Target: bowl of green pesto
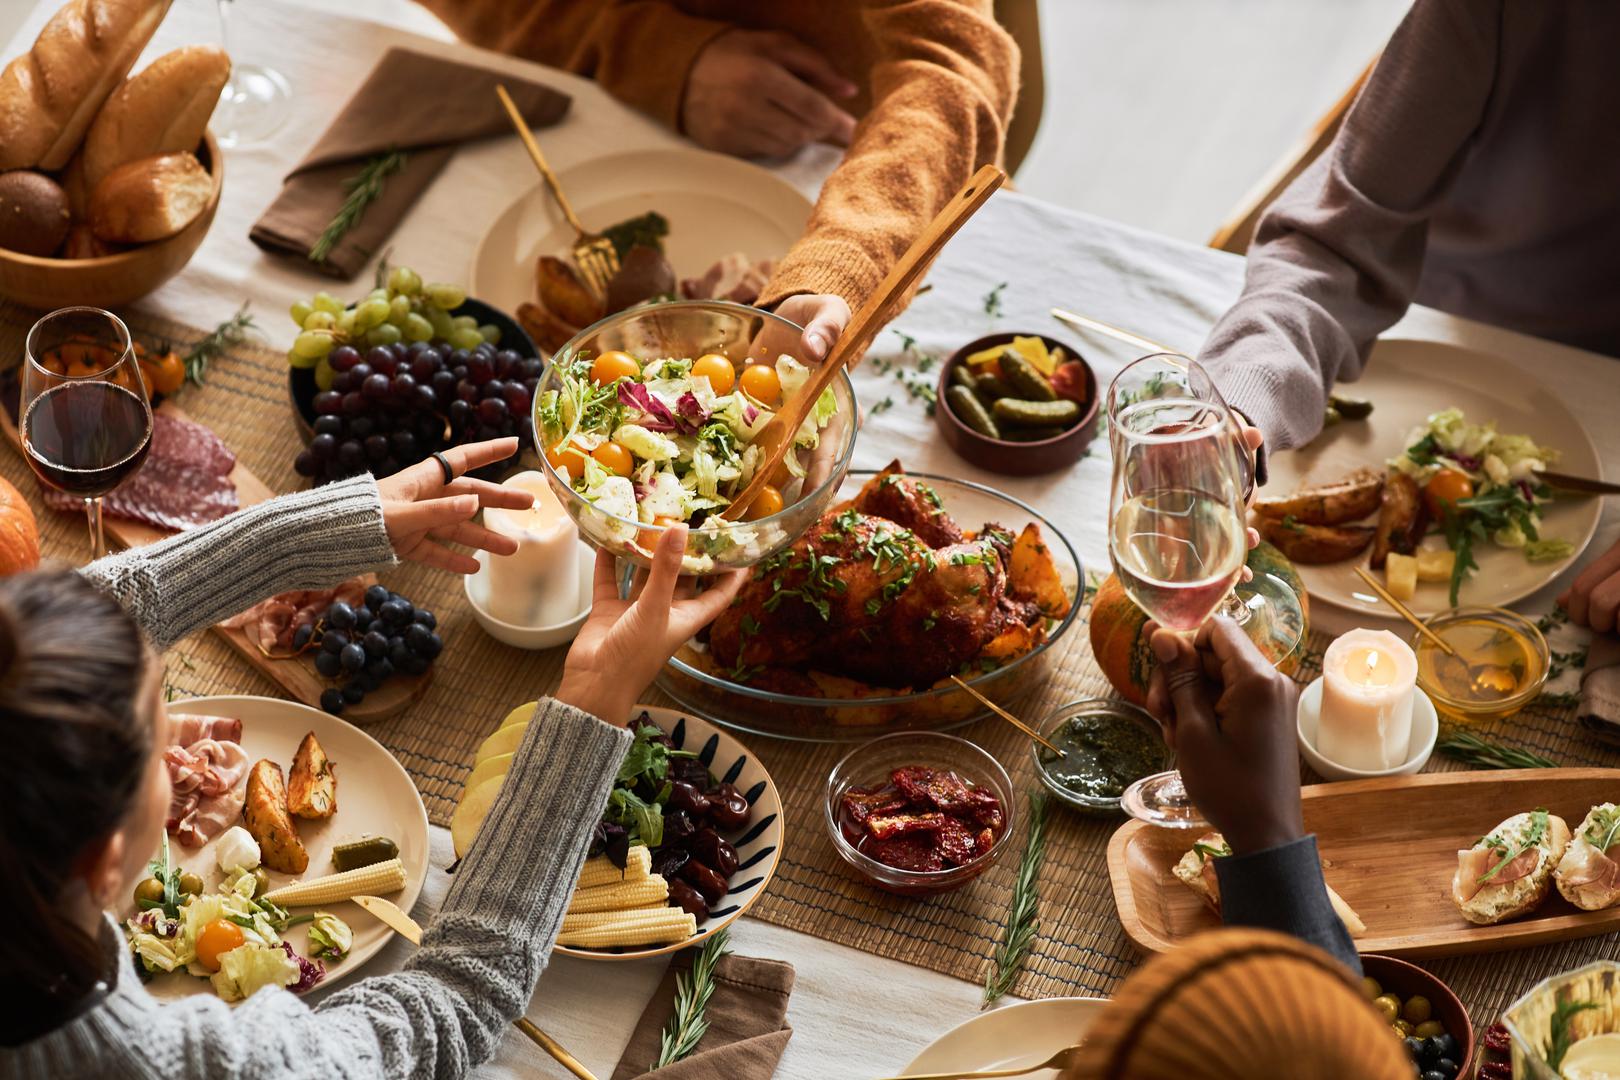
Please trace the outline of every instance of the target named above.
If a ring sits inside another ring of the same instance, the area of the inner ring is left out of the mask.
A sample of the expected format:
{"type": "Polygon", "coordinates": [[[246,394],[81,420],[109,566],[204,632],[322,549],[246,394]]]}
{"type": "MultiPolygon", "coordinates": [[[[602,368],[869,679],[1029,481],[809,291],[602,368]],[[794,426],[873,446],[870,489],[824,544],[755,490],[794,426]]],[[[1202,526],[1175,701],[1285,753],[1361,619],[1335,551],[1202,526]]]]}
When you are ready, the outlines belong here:
{"type": "Polygon", "coordinates": [[[1036,770],[1045,786],[1061,800],[1078,810],[1091,813],[1118,813],[1122,791],[1139,778],[1172,768],[1173,754],[1163,740],[1157,723],[1142,710],[1124,701],[1096,698],[1065,704],[1054,711],[1041,726],[1041,734],[1064,751],[1063,757],[1036,742],[1031,743],[1036,770]]]}

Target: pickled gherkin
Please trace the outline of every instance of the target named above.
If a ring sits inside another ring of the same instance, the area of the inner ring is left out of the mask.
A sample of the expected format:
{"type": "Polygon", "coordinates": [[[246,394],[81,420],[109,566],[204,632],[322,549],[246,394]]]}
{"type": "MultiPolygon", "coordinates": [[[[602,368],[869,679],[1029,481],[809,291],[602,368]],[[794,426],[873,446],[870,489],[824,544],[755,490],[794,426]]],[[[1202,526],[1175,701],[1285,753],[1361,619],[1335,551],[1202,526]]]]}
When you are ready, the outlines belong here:
{"type": "Polygon", "coordinates": [[[1009,426],[1004,432],[1003,438],[1009,441],[1020,442],[1037,442],[1057,437],[1065,432],[1065,427],[1049,426],[1022,428],[1009,426]]]}
{"type": "Polygon", "coordinates": [[[370,837],[361,840],[338,845],[333,848],[331,856],[334,868],[340,872],[377,864],[398,857],[399,851],[397,844],[389,837],[370,837]]]}
{"type": "Polygon", "coordinates": [[[1080,417],[1080,406],[1069,399],[1036,401],[1010,398],[1004,398],[995,402],[992,412],[996,422],[1026,428],[1053,427],[1066,427],[1076,422],[1080,417]]]}
{"type": "Polygon", "coordinates": [[[972,392],[960,385],[953,385],[946,390],[946,400],[955,415],[970,428],[982,435],[997,439],[1001,438],[999,428],[990,414],[972,392]]]}
{"type": "Polygon", "coordinates": [[[1056,392],[1045,376],[1017,351],[1009,347],[1002,352],[998,360],[1000,375],[1016,397],[1036,402],[1050,402],[1056,398],[1056,392]]]}
{"type": "Polygon", "coordinates": [[[952,383],[970,390],[974,389],[976,384],[975,377],[967,366],[959,363],[953,366],[950,373],[952,383]]]}
{"type": "Polygon", "coordinates": [[[988,372],[976,376],[974,389],[980,401],[988,408],[997,400],[1001,398],[1015,396],[1011,388],[996,375],[988,372]]]}

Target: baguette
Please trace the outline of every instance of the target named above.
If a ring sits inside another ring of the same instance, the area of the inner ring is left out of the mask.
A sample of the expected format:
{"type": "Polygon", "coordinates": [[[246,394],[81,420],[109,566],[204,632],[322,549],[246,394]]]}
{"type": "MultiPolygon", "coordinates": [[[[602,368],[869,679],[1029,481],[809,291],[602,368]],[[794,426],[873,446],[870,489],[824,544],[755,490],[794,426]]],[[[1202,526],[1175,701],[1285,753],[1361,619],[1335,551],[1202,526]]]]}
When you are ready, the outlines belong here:
{"type": "MultiPolygon", "coordinates": [[[[1218,879],[1213,866],[1214,859],[1231,853],[1221,833],[1209,833],[1199,838],[1193,847],[1172,868],[1172,874],[1199,895],[1218,916],[1221,910],[1218,879]]],[[[1366,925],[1350,905],[1323,881],[1331,905],[1352,938],[1366,934],[1366,925]]]]}
{"type": "Polygon", "coordinates": [[[127,163],[110,172],[92,192],[89,204],[89,224],[96,237],[106,243],[140,244],[164,239],[180,232],[202,212],[212,194],[213,181],[192,154],[184,153],[159,155],[127,163]]]}
{"type": "Polygon", "coordinates": [[[89,129],[78,157],[85,192],[91,191],[114,169],[129,162],[156,155],[196,151],[231,70],[226,52],[216,46],[183,47],[159,57],[112,93],[89,129]]]}
{"type": "Polygon", "coordinates": [[[69,0],[44,26],[30,51],[13,59],[0,74],[0,170],[19,168],[62,169],[73,156],[101,106],[129,72],[169,8],[171,0],[69,0]]]}
{"type": "Polygon", "coordinates": [[[1620,824],[1620,808],[1611,802],[1594,806],[1576,829],[1570,842],[1554,871],[1554,880],[1559,893],[1582,910],[1599,910],[1613,906],[1620,901],[1620,824]]]}
{"type": "Polygon", "coordinates": [[[1553,873],[1570,843],[1570,831],[1564,819],[1540,809],[1511,816],[1471,846],[1458,852],[1458,865],[1453,874],[1451,896],[1465,920],[1478,925],[1491,925],[1530,912],[1542,903],[1553,888],[1553,873]],[[1529,845],[1498,869],[1498,864],[1524,844],[1529,845]],[[1543,816],[1538,838],[1529,843],[1543,816]]]}

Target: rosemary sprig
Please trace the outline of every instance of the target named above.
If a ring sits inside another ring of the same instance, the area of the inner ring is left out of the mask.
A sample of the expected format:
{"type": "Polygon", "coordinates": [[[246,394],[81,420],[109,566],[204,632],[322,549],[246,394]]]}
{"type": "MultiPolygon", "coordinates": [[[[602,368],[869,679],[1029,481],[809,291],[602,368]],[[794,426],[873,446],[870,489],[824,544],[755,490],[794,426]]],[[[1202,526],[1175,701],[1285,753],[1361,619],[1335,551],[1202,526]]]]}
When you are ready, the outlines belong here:
{"type": "Polygon", "coordinates": [[[993,958],[993,970],[986,980],[982,1008],[988,1008],[1009,991],[1018,974],[1039,930],[1038,878],[1044,857],[1044,832],[1048,802],[1045,793],[1031,792],[1028,797],[1029,811],[1029,826],[1026,844],[1013,890],[1006,933],[993,958]]]}
{"type": "Polygon", "coordinates": [[[1002,313],[1002,294],[1009,282],[1003,281],[990,290],[983,299],[983,308],[986,315],[992,318],[998,318],[1002,313]]]}
{"type": "Polygon", "coordinates": [[[222,355],[230,348],[243,343],[249,331],[258,331],[258,327],[249,311],[250,301],[245,301],[231,318],[219,324],[214,331],[197,343],[183,358],[187,380],[196,385],[203,385],[209,364],[222,355]]]}
{"type": "Polygon", "coordinates": [[[708,1028],[705,1012],[714,988],[713,972],[720,958],[729,954],[727,929],[722,929],[706,940],[688,972],[677,974],[674,1009],[662,1035],[660,1055],[650,1071],[663,1068],[688,1056],[695,1050],[708,1028]]]}
{"type": "Polygon", "coordinates": [[[1557,768],[1558,763],[1527,750],[1490,742],[1462,729],[1450,729],[1443,732],[1435,748],[1456,759],[1481,768],[1513,769],[1522,768],[1557,768]]]}
{"type": "Polygon", "coordinates": [[[403,169],[408,157],[403,151],[390,151],[369,160],[359,173],[344,182],[346,197],[337,213],[309,250],[308,257],[311,262],[324,263],[332,251],[347,233],[361,221],[368,206],[380,196],[385,178],[403,169]]]}
{"type": "Polygon", "coordinates": [[[1547,1065],[1556,1074],[1572,1042],[1572,1023],[1577,1014],[1597,1007],[1597,1002],[1566,1000],[1558,1001],[1549,1025],[1550,1035],[1545,1058],[1547,1065]]]}

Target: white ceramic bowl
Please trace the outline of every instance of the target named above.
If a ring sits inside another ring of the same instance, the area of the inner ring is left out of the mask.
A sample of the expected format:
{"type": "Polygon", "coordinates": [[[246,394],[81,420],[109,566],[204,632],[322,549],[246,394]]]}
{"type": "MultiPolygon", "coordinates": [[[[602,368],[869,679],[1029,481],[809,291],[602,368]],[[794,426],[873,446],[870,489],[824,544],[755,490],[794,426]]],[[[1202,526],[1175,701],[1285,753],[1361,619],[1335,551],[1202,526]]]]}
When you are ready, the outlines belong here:
{"type": "Polygon", "coordinates": [[[1439,727],[1437,710],[1421,688],[1414,688],[1411,742],[1407,760],[1398,766],[1385,770],[1362,770],[1340,765],[1324,757],[1315,746],[1322,695],[1322,678],[1318,677],[1304,689],[1299,699],[1297,717],[1297,734],[1299,747],[1312,768],[1326,780],[1353,780],[1415,774],[1421,770],[1430,758],[1437,740],[1439,727]]]}
{"type": "Polygon", "coordinates": [[[556,647],[572,641],[583,625],[591,610],[595,554],[594,550],[581,542],[579,561],[579,609],[577,614],[567,621],[551,625],[531,627],[512,624],[501,620],[490,614],[486,607],[488,592],[488,554],[483,552],[475,553],[481,567],[478,573],[464,577],[464,590],[476,619],[485,632],[499,641],[519,649],[540,650],[556,647]]]}

